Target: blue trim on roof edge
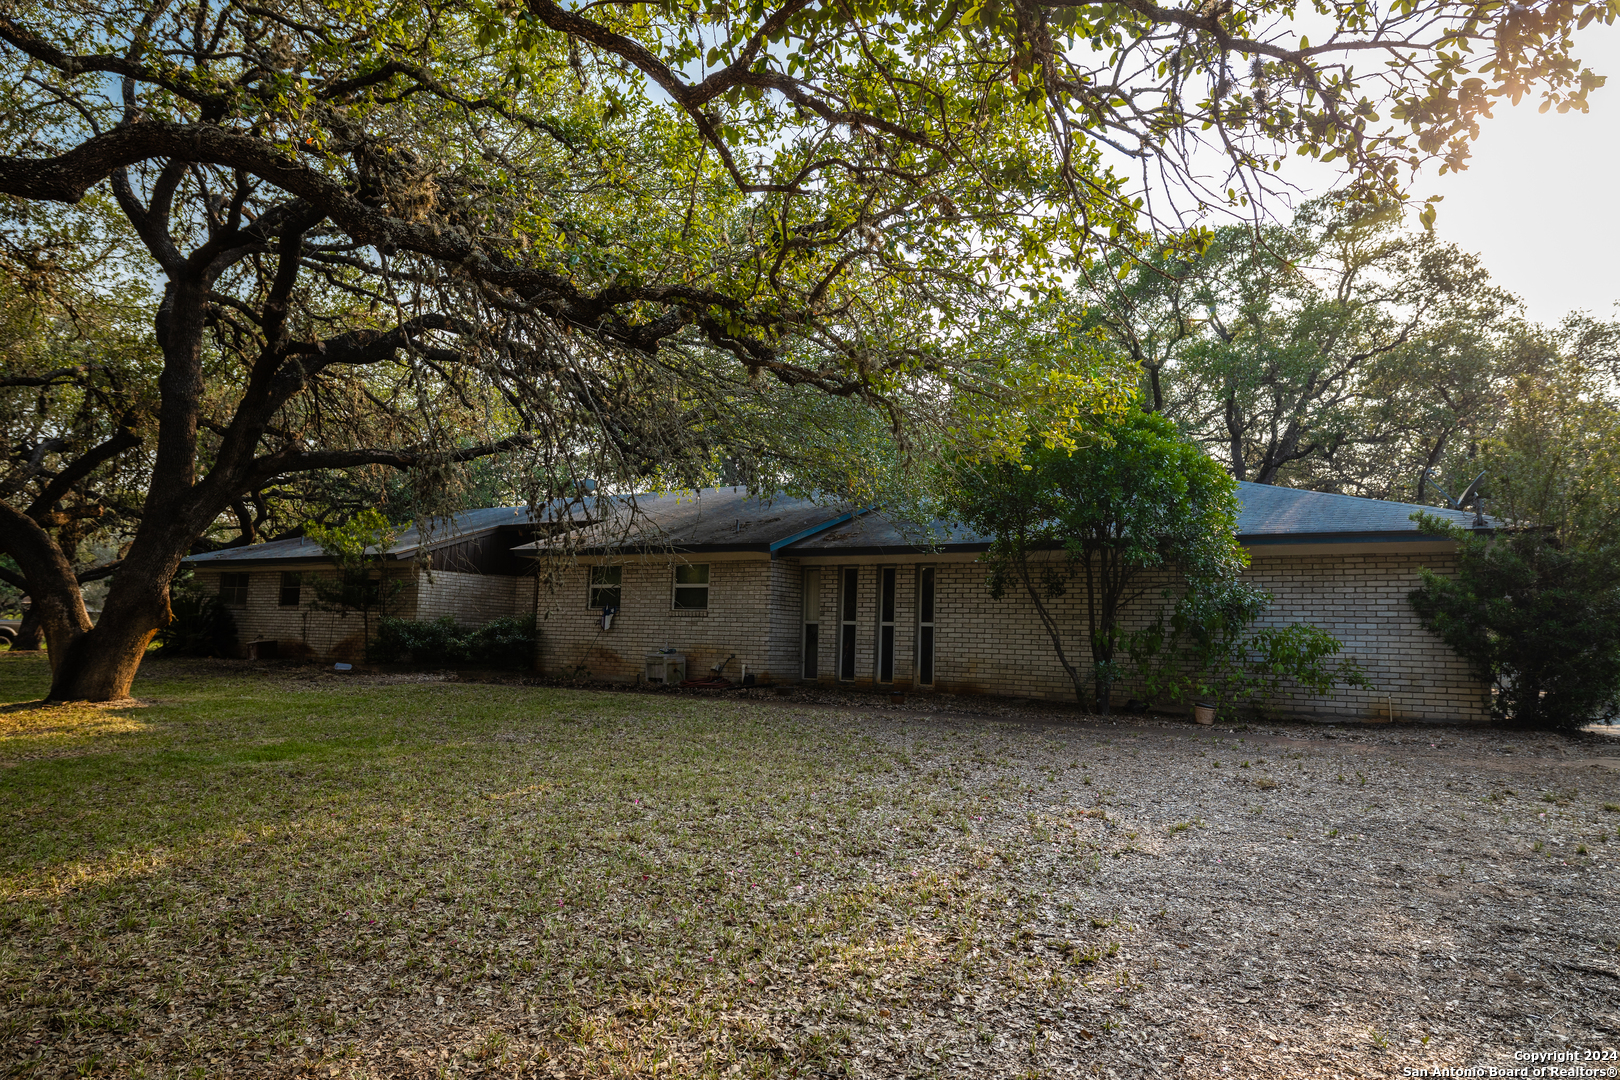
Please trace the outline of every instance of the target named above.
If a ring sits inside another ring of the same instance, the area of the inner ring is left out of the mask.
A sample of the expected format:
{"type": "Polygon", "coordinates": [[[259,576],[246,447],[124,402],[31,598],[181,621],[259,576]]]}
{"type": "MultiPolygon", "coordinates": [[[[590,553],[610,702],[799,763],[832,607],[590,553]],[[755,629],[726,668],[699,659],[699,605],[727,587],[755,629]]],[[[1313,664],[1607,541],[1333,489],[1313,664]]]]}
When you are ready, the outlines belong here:
{"type": "Polygon", "coordinates": [[[774,542],[768,546],[768,551],[773,555],[781,549],[816,535],[829,529],[877,509],[877,503],[864,508],[849,512],[774,542]]]}

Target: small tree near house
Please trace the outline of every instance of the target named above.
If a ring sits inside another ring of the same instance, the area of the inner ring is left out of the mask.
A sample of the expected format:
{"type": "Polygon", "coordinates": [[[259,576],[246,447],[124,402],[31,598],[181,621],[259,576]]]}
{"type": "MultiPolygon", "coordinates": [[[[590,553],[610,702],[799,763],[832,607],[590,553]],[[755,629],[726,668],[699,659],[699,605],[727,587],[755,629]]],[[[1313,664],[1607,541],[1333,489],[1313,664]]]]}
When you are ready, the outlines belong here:
{"type": "Polygon", "coordinates": [[[955,502],[965,521],[994,538],[988,556],[993,596],[1014,588],[1028,595],[1081,702],[1107,714],[1114,685],[1128,672],[1148,699],[1208,699],[1224,710],[1242,702],[1256,709],[1285,688],[1323,696],[1336,685],[1368,686],[1360,665],[1339,656],[1340,642],[1312,625],[1257,626],[1271,598],[1237,579],[1248,559],[1236,538],[1236,483],[1163,417],[1132,409],[1097,429],[1088,444],[1072,449],[1031,439],[1017,459],[974,463],[956,471],[955,502]],[[1062,629],[1047,603],[1077,587],[1084,588],[1092,675],[1090,693],[1064,646],[1062,629]],[[1122,617],[1151,587],[1150,573],[1169,569],[1179,572],[1186,587],[1168,614],[1161,608],[1147,626],[1127,634],[1122,617]]]}
{"type": "Polygon", "coordinates": [[[1578,727],[1595,719],[1612,718],[1620,708],[1620,548],[1604,543],[1585,545],[1563,539],[1547,528],[1488,534],[1460,528],[1432,515],[1417,515],[1421,527],[1429,533],[1450,536],[1458,542],[1458,569],[1451,578],[1423,570],[1423,585],[1409,594],[1409,601],[1425,627],[1445,641],[1492,690],[1492,713],[1498,722],[1530,728],[1578,727]]]}
{"type": "Polygon", "coordinates": [[[1124,641],[1120,616],[1149,589],[1149,573],[1176,568],[1194,589],[1235,578],[1247,561],[1235,538],[1237,506],[1235,483],[1165,418],[1131,409],[1094,429],[1090,443],[1071,450],[1031,437],[1018,457],[963,464],[954,477],[954,507],[964,522],[994,538],[988,555],[991,592],[999,598],[1010,588],[1023,591],[1031,601],[1082,704],[1093,701],[1097,712],[1109,712],[1111,689],[1120,676],[1116,656],[1124,641]],[[1062,630],[1047,603],[1076,587],[1085,589],[1091,690],[1063,644],[1062,630]]]}
{"type": "Polygon", "coordinates": [[[306,525],[305,532],[337,566],[337,574],[332,578],[313,578],[310,583],[315,593],[317,607],[344,615],[352,611],[361,614],[364,647],[369,657],[372,640],[371,628],[373,610],[381,618],[387,615],[387,603],[400,588],[402,583],[386,581],[381,565],[382,559],[397,537],[395,530],[380,512],[372,509],[357,514],[342,525],[324,526],[314,522],[306,525]]]}

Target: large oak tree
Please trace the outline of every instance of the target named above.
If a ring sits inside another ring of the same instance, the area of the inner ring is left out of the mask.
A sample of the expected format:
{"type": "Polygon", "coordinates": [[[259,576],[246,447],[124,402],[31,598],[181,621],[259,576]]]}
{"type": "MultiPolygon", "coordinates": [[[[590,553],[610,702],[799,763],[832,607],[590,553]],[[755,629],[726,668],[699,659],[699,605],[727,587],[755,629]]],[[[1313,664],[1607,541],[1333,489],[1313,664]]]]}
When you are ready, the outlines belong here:
{"type": "Polygon", "coordinates": [[[1458,165],[1493,96],[1543,92],[1556,108],[1580,107],[1596,79],[1570,52],[1575,25],[1616,14],[1606,4],[1503,5],[1420,0],[1383,13],[1360,1],[1328,4],[1333,27],[1312,46],[1291,25],[1292,3],[867,4],[826,3],[564,6],[542,0],[496,4],[192,0],[8,3],[0,17],[5,114],[0,187],[18,209],[109,192],[162,289],[152,327],[161,362],[146,394],[99,385],[118,430],[69,441],[26,463],[43,494],[0,503],[0,545],[25,575],[50,641],[54,698],[122,697],[152,634],[168,619],[167,583],[194,540],[251,493],[299,474],[365,466],[431,470],[517,447],[535,453],[537,474],[564,477],[577,457],[631,474],[770,408],[733,406],[763,384],[869,404],[899,429],[940,391],[1008,406],[1022,389],[963,344],[978,313],[1009,283],[1039,289],[1102,243],[1131,246],[1148,222],[1104,154],[1177,167],[1202,131],[1233,166],[1229,184],[1194,197],[1238,204],[1261,196],[1273,161],[1294,150],[1347,161],[1360,188],[1389,196],[1422,160],[1458,165]],[[93,629],[53,518],[65,493],[132,453],[150,470],[138,526],[93,629]]]}

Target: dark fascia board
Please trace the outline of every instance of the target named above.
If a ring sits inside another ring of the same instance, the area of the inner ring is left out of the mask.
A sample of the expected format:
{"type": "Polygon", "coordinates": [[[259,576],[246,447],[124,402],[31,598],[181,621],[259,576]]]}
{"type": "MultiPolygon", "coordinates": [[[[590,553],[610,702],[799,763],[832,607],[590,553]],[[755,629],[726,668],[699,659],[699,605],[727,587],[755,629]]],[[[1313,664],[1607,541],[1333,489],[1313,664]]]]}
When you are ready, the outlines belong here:
{"type": "Polygon", "coordinates": [[[1434,535],[1411,530],[1398,531],[1265,534],[1240,535],[1236,538],[1240,545],[1247,547],[1300,545],[1390,543],[1428,543],[1445,544],[1454,542],[1451,537],[1434,535]]]}
{"type": "Polygon", "coordinates": [[[887,546],[875,545],[855,547],[820,548],[795,552],[778,553],[790,557],[817,558],[836,558],[846,556],[914,554],[926,556],[936,554],[981,553],[989,550],[991,544],[983,542],[948,544],[934,546],[912,545],[893,545],[887,546]]]}
{"type": "MultiPolygon", "coordinates": [[[[302,556],[279,556],[259,558],[201,559],[195,556],[188,556],[181,562],[195,570],[220,568],[229,570],[233,567],[264,567],[321,564],[336,565],[334,560],[326,553],[302,556]]],[[[414,552],[408,554],[389,552],[381,555],[381,559],[391,562],[402,562],[415,558],[414,552]]]]}
{"type": "MultiPolygon", "coordinates": [[[[1450,537],[1434,536],[1413,531],[1394,532],[1345,532],[1241,535],[1235,537],[1241,546],[1259,546],[1428,542],[1442,544],[1452,543],[1450,537]]],[[[943,544],[935,546],[912,545],[831,547],[785,554],[824,558],[848,556],[948,553],[981,553],[989,550],[991,545],[985,542],[943,544]]],[[[1054,545],[1041,550],[1061,551],[1061,546],[1054,545]]]]}
{"type": "MultiPolygon", "coordinates": [[[[570,554],[593,557],[620,556],[641,556],[663,554],[715,554],[741,552],[769,554],[771,549],[767,542],[748,544],[702,545],[684,545],[680,544],[656,545],[598,546],[578,549],[570,554]]],[[[512,553],[521,557],[539,558],[544,555],[535,541],[510,548],[512,553]]]]}

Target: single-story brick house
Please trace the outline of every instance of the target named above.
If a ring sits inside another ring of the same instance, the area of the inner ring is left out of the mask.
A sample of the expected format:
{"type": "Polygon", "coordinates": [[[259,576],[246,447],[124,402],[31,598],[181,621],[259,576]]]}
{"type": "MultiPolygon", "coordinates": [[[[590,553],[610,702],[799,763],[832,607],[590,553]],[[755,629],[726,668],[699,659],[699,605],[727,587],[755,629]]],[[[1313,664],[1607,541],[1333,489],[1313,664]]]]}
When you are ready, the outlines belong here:
{"type": "MultiPolygon", "coordinates": [[[[828,505],[790,498],[752,499],[740,488],[715,488],[682,494],[592,500],[559,567],[555,530],[536,528],[528,508],[494,508],[455,515],[424,537],[410,529],[385,553],[383,575],[393,580],[389,614],[425,620],[448,614],[468,626],[532,611],[540,618],[539,670],[633,682],[655,670],[648,657],[667,649],[684,656],[691,678],[726,660],[725,675],[778,683],[806,681],[924,692],[958,692],[1069,699],[1073,691],[1030,604],[1020,593],[992,600],[980,556],[989,540],[941,522],[917,530],[871,507],[828,505]]],[[[1472,513],[1248,483],[1240,484],[1239,539],[1252,558],[1245,578],[1274,596],[1267,620],[1313,623],[1334,634],[1368,671],[1374,690],[1343,690],[1326,700],[1303,696],[1272,702],[1277,711],[1368,719],[1483,721],[1488,716],[1488,690],[1446,646],[1420,626],[1405,600],[1423,566],[1443,574],[1455,568],[1454,542],[1420,533],[1410,515],[1419,508],[1470,526],[1472,513]]],[[[199,582],[233,606],[242,641],[276,640],[281,654],[353,660],[362,652],[360,619],[313,608],[307,577],[334,571],[317,545],[291,539],[189,557],[199,582]]],[[[1083,592],[1050,602],[1060,623],[1073,628],[1072,655],[1085,658],[1083,592]]],[[[1131,618],[1150,619],[1160,591],[1152,588],[1131,618]]]]}

